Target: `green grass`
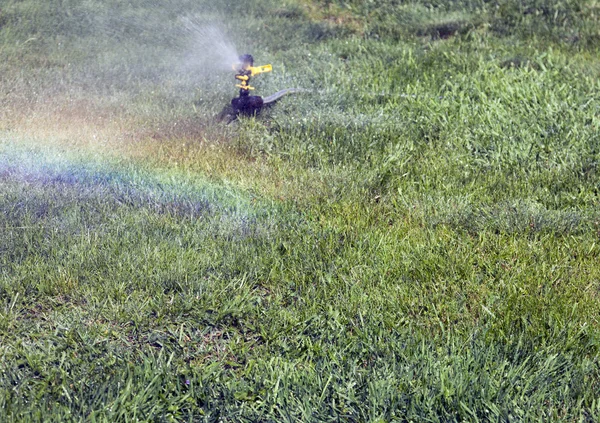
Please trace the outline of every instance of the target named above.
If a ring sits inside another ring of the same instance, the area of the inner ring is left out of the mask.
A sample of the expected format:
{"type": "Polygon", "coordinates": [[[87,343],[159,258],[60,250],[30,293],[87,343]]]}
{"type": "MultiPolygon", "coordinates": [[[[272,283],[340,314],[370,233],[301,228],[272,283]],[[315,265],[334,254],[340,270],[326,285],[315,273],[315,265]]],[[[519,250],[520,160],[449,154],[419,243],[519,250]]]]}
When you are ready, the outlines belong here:
{"type": "Polygon", "coordinates": [[[596,1],[459,2],[313,1],[191,2],[6,1],[0,12],[0,421],[354,421],[600,421],[600,299],[598,165],[600,150],[600,99],[598,92],[600,10],[596,1]],[[265,95],[291,86],[314,90],[287,97],[260,116],[224,125],[214,119],[235,93],[231,73],[194,67],[194,34],[181,28],[182,16],[200,25],[217,23],[242,52],[252,52],[258,64],[273,63],[274,72],[256,78],[257,93],[265,95]]]}

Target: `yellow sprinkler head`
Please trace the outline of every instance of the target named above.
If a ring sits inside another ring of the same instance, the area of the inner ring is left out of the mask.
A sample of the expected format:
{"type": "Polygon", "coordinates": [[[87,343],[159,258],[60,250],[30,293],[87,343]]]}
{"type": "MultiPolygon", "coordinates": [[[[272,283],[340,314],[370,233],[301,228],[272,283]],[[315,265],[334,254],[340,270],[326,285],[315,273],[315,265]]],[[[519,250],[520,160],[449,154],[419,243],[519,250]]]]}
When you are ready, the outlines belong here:
{"type": "Polygon", "coordinates": [[[248,71],[250,76],[254,76],[261,73],[272,72],[272,65],[266,65],[262,66],[254,67],[254,61],[252,55],[246,54],[239,57],[239,62],[233,65],[233,70],[241,74],[242,73],[248,74],[248,71]]]}

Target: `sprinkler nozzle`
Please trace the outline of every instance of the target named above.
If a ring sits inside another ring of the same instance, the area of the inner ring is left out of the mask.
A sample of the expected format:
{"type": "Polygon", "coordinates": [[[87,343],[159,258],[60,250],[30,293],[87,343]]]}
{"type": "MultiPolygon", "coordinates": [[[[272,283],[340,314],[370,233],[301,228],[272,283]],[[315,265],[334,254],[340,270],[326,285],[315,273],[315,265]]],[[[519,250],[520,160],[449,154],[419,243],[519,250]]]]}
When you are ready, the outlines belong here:
{"type": "Polygon", "coordinates": [[[243,72],[249,70],[254,64],[254,60],[252,55],[248,54],[245,54],[238,57],[239,62],[233,65],[233,69],[238,72],[243,72]]]}

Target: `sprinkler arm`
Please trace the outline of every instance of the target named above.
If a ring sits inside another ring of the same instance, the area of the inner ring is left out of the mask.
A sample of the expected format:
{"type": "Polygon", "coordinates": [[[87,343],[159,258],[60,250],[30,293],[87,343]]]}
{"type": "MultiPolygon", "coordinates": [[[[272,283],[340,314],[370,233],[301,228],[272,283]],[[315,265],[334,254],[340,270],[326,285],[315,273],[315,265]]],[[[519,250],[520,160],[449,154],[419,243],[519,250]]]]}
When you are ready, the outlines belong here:
{"type": "Polygon", "coordinates": [[[235,63],[232,67],[234,71],[239,72],[246,71],[250,71],[250,76],[254,76],[263,73],[271,72],[272,70],[272,66],[271,64],[255,67],[251,66],[247,66],[240,69],[239,65],[235,63]]]}
{"type": "Polygon", "coordinates": [[[251,76],[254,76],[262,73],[271,72],[272,70],[272,66],[273,65],[270,64],[256,67],[247,67],[249,68],[247,69],[251,71],[251,76]]]}

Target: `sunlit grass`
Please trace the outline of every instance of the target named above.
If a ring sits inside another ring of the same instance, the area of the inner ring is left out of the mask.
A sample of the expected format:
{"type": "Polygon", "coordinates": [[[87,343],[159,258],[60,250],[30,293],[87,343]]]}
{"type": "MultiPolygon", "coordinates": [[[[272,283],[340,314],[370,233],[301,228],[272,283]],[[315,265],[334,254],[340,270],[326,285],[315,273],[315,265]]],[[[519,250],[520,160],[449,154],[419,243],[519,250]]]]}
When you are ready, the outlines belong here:
{"type": "Polygon", "coordinates": [[[600,112],[598,92],[597,19],[594,2],[508,2],[500,7],[474,2],[418,2],[397,6],[385,1],[223,2],[212,6],[192,1],[75,3],[65,6],[10,0],[0,13],[0,289],[0,414],[2,421],[592,421],[600,419],[599,319],[600,299],[598,169],[600,112]],[[213,119],[236,92],[231,74],[180,67],[190,45],[177,25],[183,15],[202,23],[218,21],[240,50],[274,65],[274,72],[256,78],[257,94],[266,95],[290,86],[310,90],[284,99],[258,117],[240,119],[228,125],[213,119]]]}

